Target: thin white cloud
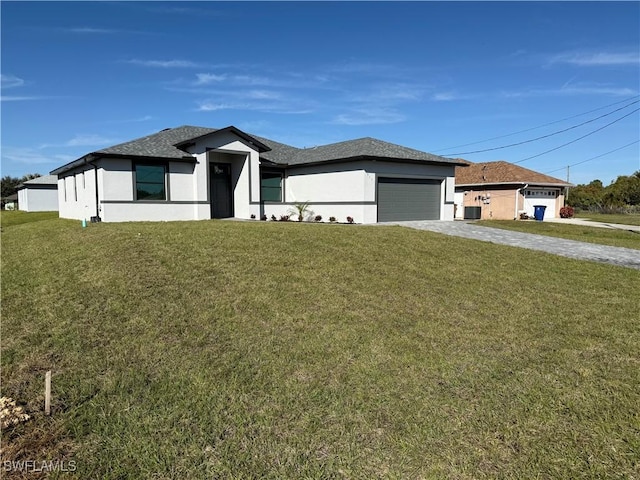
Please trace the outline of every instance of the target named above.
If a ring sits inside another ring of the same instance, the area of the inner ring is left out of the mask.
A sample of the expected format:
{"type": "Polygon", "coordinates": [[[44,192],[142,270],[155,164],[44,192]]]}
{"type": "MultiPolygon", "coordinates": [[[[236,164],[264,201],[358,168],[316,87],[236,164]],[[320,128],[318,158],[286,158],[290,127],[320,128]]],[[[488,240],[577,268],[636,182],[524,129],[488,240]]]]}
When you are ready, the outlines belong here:
{"type": "Polygon", "coordinates": [[[90,27],[74,27],[70,28],[64,29],[65,31],[70,33],[93,34],[112,34],[119,33],[122,31],[115,29],[110,29],[90,27]]]}
{"type": "Polygon", "coordinates": [[[294,104],[288,102],[270,101],[272,100],[262,101],[258,100],[252,101],[207,101],[200,101],[195,111],[206,112],[211,112],[224,110],[258,111],[266,113],[291,114],[308,114],[314,111],[312,108],[294,104]]]}
{"type": "Polygon", "coordinates": [[[247,97],[258,100],[278,100],[282,98],[282,94],[278,92],[265,90],[252,90],[247,93],[247,97]]]}
{"type": "Polygon", "coordinates": [[[112,144],[116,143],[116,141],[99,135],[90,134],[88,135],[77,135],[65,143],[65,146],[73,147],[78,146],[96,146],[112,144]]]}
{"type": "Polygon", "coordinates": [[[4,89],[9,88],[19,87],[25,85],[25,81],[22,79],[13,75],[0,74],[0,88],[4,89]]]}
{"type": "Polygon", "coordinates": [[[600,95],[613,96],[630,96],[637,95],[639,91],[625,87],[616,87],[604,85],[594,85],[582,84],[569,85],[565,84],[563,87],[555,89],[529,89],[518,91],[504,91],[497,94],[502,98],[522,98],[533,97],[556,96],[600,95]]]}
{"type": "Polygon", "coordinates": [[[588,67],[609,66],[623,66],[627,65],[634,66],[640,65],[640,52],[634,51],[630,52],[566,52],[555,55],[550,58],[548,62],[549,65],[558,64],[565,64],[588,67]]]}
{"type": "Polygon", "coordinates": [[[459,100],[461,97],[452,92],[440,92],[442,93],[437,93],[433,95],[432,95],[431,99],[434,101],[450,101],[459,100]]]}
{"type": "Polygon", "coordinates": [[[35,150],[31,148],[3,147],[2,150],[2,158],[3,162],[6,161],[31,165],[54,164],[61,164],[71,162],[75,157],[70,155],[56,154],[51,154],[39,150],[35,150]]]}
{"type": "Polygon", "coordinates": [[[330,122],[334,124],[354,126],[361,125],[388,124],[398,123],[404,121],[406,117],[394,109],[375,109],[354,109],[352,112],[338,115],[330,122]]]}
{"type": "Polygon", "coordinates": [[[195,85],[199,86],[200,85],[208,85],[216,83],[222,82],[227,79],[227,75],[223,74],[219,75],[206,73],[200,73],[196,74],[196,78],[195,85]]]}
{"type": "Polygon", "coordinates": [[[0,100],[1,102],[14,101],[26,101],[39,100],[47,98],[48,97],[30,96],[0,96],[0,100]]]}
{"type": "Polygon", "coordinates": [[[161,68],[201,68],[205,65],[187,60],[181,60],[177,59],[169,60],[147,60],[133,59],[126,62],[127,63],[144,67],[161,68]]]}
{"type": "Polygon", "coordinates": [[[53,147],[57,148],[66,147],[95,147],[99,146],[112,145],[119,141],[94,134],[81,134],[75,136],[66,142],[55,144],[43,144],[38,147],[40,150],[53,147]]]}

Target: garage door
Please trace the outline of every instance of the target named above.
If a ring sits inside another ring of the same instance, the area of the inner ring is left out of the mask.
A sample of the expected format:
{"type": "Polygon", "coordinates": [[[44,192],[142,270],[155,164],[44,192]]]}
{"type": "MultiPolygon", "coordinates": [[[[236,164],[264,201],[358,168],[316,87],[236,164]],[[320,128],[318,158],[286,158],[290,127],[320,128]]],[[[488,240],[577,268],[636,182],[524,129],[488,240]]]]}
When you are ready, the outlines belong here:
{"type": "Polygon", "coordinates": [[[412,179],[404,178],[383,178],[378,178],[378,222],[414,220],[439,220],[441,205],[441,181],[437,180],[412,179]]]}

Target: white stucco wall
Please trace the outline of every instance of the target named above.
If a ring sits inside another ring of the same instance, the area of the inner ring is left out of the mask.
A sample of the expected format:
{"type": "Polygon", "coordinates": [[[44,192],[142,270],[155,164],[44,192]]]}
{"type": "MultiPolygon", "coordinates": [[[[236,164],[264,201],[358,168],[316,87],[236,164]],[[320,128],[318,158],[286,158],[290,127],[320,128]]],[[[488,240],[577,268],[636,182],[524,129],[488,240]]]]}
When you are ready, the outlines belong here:
{"type": "Polygon", "coordinates": [[[338,222],[345,222],[347,216],[353,217],[356,223],[377,223],[377,177],[387,177],[433,179],[441,180],[441,204],[440,219],[445,220],[453,220],[454,167],[423,164],[407,164],[388,162],[355,161],[342,163],[304,167],[289,170],[284,180],[284,204],[265,203],[263,211],[269,217],[290,214],[295,210],[293,203],[306,201],[310,202],[307,218],[311,219],[316,215],[321,215],[327,222],[332,215],[338,222]],[[447,196],[451,198],[450,203],[446,202],[447,196]]]}
{"type": "Polygon", "coordinates": [[[58,198],[60,217],[80,220],[85,219],[88,221],[91,217],[96,215],[95,178],[95,174],[92,166],[86,166],[73,172],[68,172],[58,178],[58,198]]]}
{"type": "Polygon", "coordinates": [[[22,211],[30,212],[43,211],[58,211],[58,196],[57,187],[44,185],[27,185],[19,190],[18,191],[18,208],[22,211]]]}

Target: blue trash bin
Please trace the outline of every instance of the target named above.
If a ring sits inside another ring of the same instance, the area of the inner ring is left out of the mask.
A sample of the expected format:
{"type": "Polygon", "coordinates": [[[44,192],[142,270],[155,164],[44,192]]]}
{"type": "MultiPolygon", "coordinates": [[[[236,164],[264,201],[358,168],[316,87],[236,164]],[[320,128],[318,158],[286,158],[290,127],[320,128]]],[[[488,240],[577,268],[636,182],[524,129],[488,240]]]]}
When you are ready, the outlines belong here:
{"type": "Polygon", "coordinates": [[[539,221],[543,221],[546,208],[546,206],[544,205],[534,205],[534,216],[535,220],[539,221]]]}

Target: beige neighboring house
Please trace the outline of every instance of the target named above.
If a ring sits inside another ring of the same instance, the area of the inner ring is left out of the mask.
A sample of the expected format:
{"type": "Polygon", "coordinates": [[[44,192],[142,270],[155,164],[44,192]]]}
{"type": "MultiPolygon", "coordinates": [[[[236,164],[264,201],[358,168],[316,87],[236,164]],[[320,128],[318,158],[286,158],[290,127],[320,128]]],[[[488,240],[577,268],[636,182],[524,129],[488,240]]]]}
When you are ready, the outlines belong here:
{"type": "Polygon", "coordinates": [[[468,167],[455,167],[455,219],[495,219],[508,220],[519,219],[524,214],[531,218],[534,216],[534,207],[540,205],[546,206],[544,219],[560,217],[560,208],[563,208],[567,188],[574,185],[562,180],[504,161],[469,163],[468,167]]]}

